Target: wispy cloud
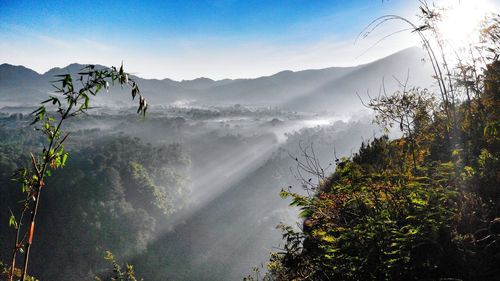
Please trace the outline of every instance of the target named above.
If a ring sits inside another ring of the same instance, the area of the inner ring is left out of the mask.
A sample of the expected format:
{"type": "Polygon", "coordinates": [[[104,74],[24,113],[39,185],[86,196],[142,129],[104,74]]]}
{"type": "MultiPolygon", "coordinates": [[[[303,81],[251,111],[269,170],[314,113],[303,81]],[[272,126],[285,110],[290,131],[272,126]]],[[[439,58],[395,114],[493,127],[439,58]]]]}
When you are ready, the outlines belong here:
{"type": "Polygon", "coordinates": [[[87,39],[79,39],[79,41],[86,47],[90,47],[88,48],[109,52],[107,51],[112,51],[113,49],[112,45],[100,42],[100,41],[93,40],[87,39]]]}
{"type": "Polygon", "coordinates": [[[54,47],[69,49],[74,48],[74,43],[71,43],[68,41],[63,40],[52,37],[47,35],[39,34],[33,34],[33,36],[41,41],[53,46],[54,47]]]}

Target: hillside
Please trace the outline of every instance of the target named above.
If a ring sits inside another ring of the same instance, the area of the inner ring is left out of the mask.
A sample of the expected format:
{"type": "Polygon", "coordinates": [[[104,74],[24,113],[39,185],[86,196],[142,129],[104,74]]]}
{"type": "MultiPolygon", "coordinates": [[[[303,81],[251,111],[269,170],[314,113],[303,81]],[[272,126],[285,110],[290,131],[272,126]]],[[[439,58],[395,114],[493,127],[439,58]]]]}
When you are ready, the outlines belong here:
{"type": "Polygon", "coordinates": [[[318,185],[308,185],[307,176],[316,176],[315,161],[298,160],[307,177],[301,179],[307,194],[297,192],[289,187],[282,190],[281,195],[291,201],[290,205],[300,208],[303,221],[301,228],[281,224],[284,246],[270,256],[266,277],[251,276],[246,280],[344,280],[348,281],[367,280],[453,280],[470,281],[481,280],[500,281],[500,150],[500,64],[499,57],[500,21],[497,16],[495,24],[483,31],[493,47],[479,49],[486,59],[485,64],[476,69],[469,65],[457,67],[439,82],[448,82],[451,76],[453,82],[443,86],[441,99],[425,90],[403,88],[391,95],[376,96],[366,102],[375,112],[375,122],[384,128],[398,127],[403,136],[395,139],[384,136],[365,141],[355,154],[337,160],[335,172],[322,178],[318,185]]]}

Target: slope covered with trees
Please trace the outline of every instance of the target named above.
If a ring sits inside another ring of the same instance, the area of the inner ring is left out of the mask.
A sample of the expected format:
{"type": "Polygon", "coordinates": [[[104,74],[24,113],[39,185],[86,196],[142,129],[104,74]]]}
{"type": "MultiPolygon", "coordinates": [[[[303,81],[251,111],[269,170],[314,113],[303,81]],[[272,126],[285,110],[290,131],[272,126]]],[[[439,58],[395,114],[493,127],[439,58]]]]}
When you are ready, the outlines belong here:
{"type": "MultiPolygon", "coordinates": [[[[57,171],[46,181],[47,191],[43,198],[43,203],[47,208],[42,208],[39,215],[42,222],[37,228],[34,248],[36,252],[32,259],[31,269],[40,279],[53,280],[65,275],[66,280],[88,278],[88,270],[98,272],[108,267],[103,262],[103,253],[108,249],[123,259],[141,253],[160,230],[159,225],[164,225],[170,216],[178,212],[186,202],[189,194],[189,158],[178,144],[152,146],[134,138],[117,135],[107,135],[100,137],[88,132],[84,136],[76,136],[72,139],[71,160],[64,169],[57,171]],[[54,261],[53,257],[63,258],[64,261],[47,264],[47,260],[54,261]]],[[[9,206],[15,212],[18,202],[24,198],[21,193],[10,191],[19,189],[18,184],[8,180],[18,167],[29,162],[29,156],[26,152],[32,149],[32,145],[37,143],[36,135],[29,129],[4,129],[0,130],[6,141],[0,145],[1,196],[0,206],[9,206]]],[[[10,257],[14,231],[7,231],[7,225],[3,224],[6,231],[0,231],[0,244],[2,248],[0,259],[7,261],[10,257]]],[[[0,220],[7,222],[10,214],[6,212],[0,212],[0,220]]]]}
{"type": "MultiPolygon", "coordinates": [[[[392,140],[385,136],[364,143],[354,157],[338,159],[335,172],[320,183],[317,192],[309,196],[283,189],[281,196],[291,198],[293,206],[298,206],[304,219],[300,229],[282,225],[284,244],[281,250],[271,256],[265,280],[500,280],[500,60],[500,15],[495,15],[483,31],[482,45],[470,50],[479,52],[466,63],[463,59],[455,69],[448,69],[445,61],[436,60],[436,65],[441,67],[443,76],[436,73],[441,91],[434,95],[423,89],[409,87],[403,82],[400,90],[393,95],[383,94],[370,100],[366,105],[375,110],[377,123],[385,127],[397,126],[404,136],[392,140]]],[[[424,23],[416,32],[431,31],[431,36],[436,36],[433,24],[435,12],[422,7],[424,23]]],[[[304,162],[305,168],[315,166],[304,162]]],[[[438,51],[442,46],[442,42],[438,41],[438,51]]],[[[248,279],[259,279],[256,274],[248,279]]]]}

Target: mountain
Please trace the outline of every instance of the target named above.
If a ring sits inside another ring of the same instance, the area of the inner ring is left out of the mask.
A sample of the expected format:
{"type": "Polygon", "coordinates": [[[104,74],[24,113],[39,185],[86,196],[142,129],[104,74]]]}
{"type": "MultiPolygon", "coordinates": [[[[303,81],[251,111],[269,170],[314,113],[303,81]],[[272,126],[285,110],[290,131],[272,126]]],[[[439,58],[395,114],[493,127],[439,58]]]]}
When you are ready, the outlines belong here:
{"type": "Polygon", "coordinates": [[[0,65],[0,80],[2,83],[16,82],[20,81],[24,79],[33,80],[38,78],[39,74],[36,72],[23,66],[16,66],[8,64],[4,64],[0,65]]]}
{"type": "Polygon", "coordinates": [[[362,105],[359,98],[366,100],[369,96],[375,96],[385,89],[388,94],[399,89],[399,82],[404,83],[408,77],[408,87],[420,86],[430,88],[433,83],[431,66],[422,62],[425,55],[421,49],[415,48],[411,48],[399,52],[392,55],[354,69],[339,79],[334,80],[322,85],[310,92],[304,94],[286,103],[286,106],[296,110],[335,111],[345,112],[353,111],[362,105]]]}
{"type": "Polygon", "coordinates": [[[4,103],[11,100],[15,102],[17,101],[30,100],[34,96],[41,96],[42,76],[36,72],[23,66],[16,66],[8,64],[0,64],[0,102],[4,103]]]}
{"type": "Polygon", "coordinates": [[[201,100],[206,103],[212,101],[222,101],[228,104],[233,104],[238,103],[243,104],[266,105],[280,105],[289,100],[308,93],[312,91],[320,85],[336,80],[357,68],[353,67],[339,68],[335,67],[318,70],[308,70],[295,72],[291,71],[283,71],[270,76],[251,79],[240,80],[236,82],[212,87],[206,90],[206,93],[201,100]]]}
{"type": "MultiPolygon", "coordinates": [[[[386,91],[393,91],[397,89],[397,83],[394,76],[403,82],[409,72],[409,85],[431,85],[431,66],[421,62],[425,52],[417,48],[409,48],[368,64],[350,67],[336,67],[299,71],[283,71],[270,76],[266,76],[253,79],[228,79],[216,81],[204,77],[191,80],[176,81],[169,79],[146,79],[134,76],[144,94],[152,105],[166,105],[178,101],[191,101],[199,105],[232,105],[237,104],[263,106],[278,106],[300,111],[330,111],[344,114],[362,107],[356,94],[365,95],[368,90],[375,95],[381,88],[384,77],[386,91]]],[[[43,74],[39,74],[25,67],[2,64],[0,68],[0,103],[21,105],[34,104],[42,99],[53,90],[49,82],[56,75],[66,73],[76,74],[84,66],[79,64],[71,64],[63,68],[54,68],[43,74]]],[[[126,106],[131,104],[130,100],[122,96],[126,90],[115,87],[108,94],[97,97],[93,104],[99,105],[126,106]]]]}
{"type": "Polygon", "coordinates": [[[212,86],[217,82],[213,80],[208,78],[202,77],[201,78],[197,78],[192,80],[182,80],[180,83],[184,88],[191,89],[199,90],[208,88],[212,86]]]}
{"type": "Polygon", "coordinates": [[[279,106],[298,111],[329,111],[337,113],[349,113],[363,107],[356,93],[362,97],[366,97],[366,93],[377,94],[384,84],[387,91],[391,92],[398,89],[398,83],[394,77],[403,82],[409,74],[408,86],[419,85],[430,87],[432,82],[430,65],[425,64],[421,61],[425,54],[419,48],[410,48],[368,64],[351,67],[336,67],[314,70],[308,70],[295,72],[291,71],[283,71],[271,76],[254,79],[242,80],[234,83],[208,88],[200,99],[205,105],[211,101],[223,102],[227,104],[249,104],[265,106],[270,105],[279,106]]]}

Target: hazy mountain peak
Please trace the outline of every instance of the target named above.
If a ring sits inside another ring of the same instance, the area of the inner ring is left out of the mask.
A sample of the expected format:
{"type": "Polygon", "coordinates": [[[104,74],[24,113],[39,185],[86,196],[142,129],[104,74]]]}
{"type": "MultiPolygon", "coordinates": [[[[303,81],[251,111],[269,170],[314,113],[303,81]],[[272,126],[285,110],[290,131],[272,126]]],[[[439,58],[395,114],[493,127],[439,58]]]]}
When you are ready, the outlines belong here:
{"type": "Polygon", "coordinates": [[[203,77],[198,77],[200,78],[196,78],[191,80],[182,80],[181,82],[187,83],[190,82],[215,82],[215,80],[209,78],[203,77]]]}
{"type": "Polygon", "coordinates": [[[24,66],[20,65],[14,65],[6,63],[4,63],[0,65],[0,70],[3,71],[15,71],[13,70],[20,71],[25,71],[29,72],[38,73],[24,66]]]}
{"type": "Polygon", "coordinates": [[[276,73],[273,75],[271,75],[271,77],[274,76],[278,76],[283,75],[294,73],[294,71],[290,70],[284,70],[282,71],[281,71],[277,73],[276,73]]]}
{"type": "MultiPolygon", "coordinates": [[[[71,74],[75,74],[81,71],[85,66],[90,65],[88,64],[71,63],[71,64],[61,68],[59,67],[55,67],[49,70],[42,75],[47,76],[52,76],[62,74],[67,74],[67,73],[71,74]]],[[[96,64],[94,65],[98,68],[106,68],[106,66],[96,64]]]]}
{"type": "Polygon", "coordinates": [[[204,89],[210,87],[214,85],[215,81],[209,78],[204,77],[200,77],[192,80],[182,80],[180,83],[182,87],[189,89],[197,89],[199,90],[204,89]]]}
{"type": "Polygon", "coordinates": [[[13,82],[24,79],[36,79],[39,75],[40,74],[32,70],[21,65],[13,65],[5,63],[4,63],[0,65],[0,80],[7,81],[9,80],[13,82]]]}

